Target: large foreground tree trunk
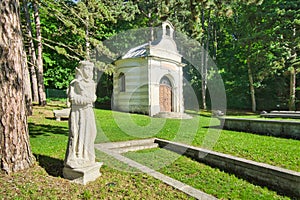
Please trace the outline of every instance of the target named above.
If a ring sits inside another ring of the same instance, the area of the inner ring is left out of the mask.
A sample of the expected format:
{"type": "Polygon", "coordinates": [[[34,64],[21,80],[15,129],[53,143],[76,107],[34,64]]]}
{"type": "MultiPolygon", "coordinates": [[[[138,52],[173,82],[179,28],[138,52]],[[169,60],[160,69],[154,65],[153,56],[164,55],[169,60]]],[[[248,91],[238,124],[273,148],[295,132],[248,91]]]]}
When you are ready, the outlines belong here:
{"type": "Polygon", "coordinates": [[[0,168],[8,173],[28,168],[33,164],[34,160],[30,149],[29,140],[26,111],[24,89],[24,82],[23,78],[24,74],[22,66],[23,57],[23,44],[20,27],[19,4],[19,0],[2,0],[0,7],[0,87],[0,164],[0,168]]]}

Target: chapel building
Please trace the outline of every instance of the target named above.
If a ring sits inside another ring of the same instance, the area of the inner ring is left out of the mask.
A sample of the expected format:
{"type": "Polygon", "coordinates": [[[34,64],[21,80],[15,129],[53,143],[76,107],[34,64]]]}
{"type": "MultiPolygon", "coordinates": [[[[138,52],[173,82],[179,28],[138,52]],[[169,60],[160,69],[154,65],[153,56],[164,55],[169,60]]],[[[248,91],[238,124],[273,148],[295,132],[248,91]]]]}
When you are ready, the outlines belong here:
{"type": "Polygon", "coordinates": [[[184,115],[183,79],[183,67],[185,66],[182,62],[182,55],[179,54],[174,38],[174,28],[170,22],[166,21],[162,23],[162,32],[160,36],[157,40],[147,43],[131,49],[119,59],[115,61],[116,70],[113,79],[113,110],[117,110],[121,111],[146,114],[150,116],[161,116],[167,113],[175,113],[179,116],[184,115]]]}

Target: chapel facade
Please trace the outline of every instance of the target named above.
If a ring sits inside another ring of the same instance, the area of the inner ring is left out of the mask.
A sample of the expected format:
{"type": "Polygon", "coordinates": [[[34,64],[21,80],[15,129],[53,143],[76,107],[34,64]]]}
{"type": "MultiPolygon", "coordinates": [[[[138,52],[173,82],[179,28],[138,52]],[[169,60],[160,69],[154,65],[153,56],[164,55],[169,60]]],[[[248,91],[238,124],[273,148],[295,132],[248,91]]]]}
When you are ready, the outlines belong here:
{"type": "Polygon", "coordinates": [[[170,22],[166,21],[162,23],[162,32],[158,40],[141,45],[131,49],[119,59],[115,61],[116,70],[113,79],[113,109],[121,111],[146,114],[150,116],[155,116],[161,113],[184,113],[183,84],[183,67],[185,66],[182,62],[182,55],[179,54],[174,38],[174,28],[170,22]]]}

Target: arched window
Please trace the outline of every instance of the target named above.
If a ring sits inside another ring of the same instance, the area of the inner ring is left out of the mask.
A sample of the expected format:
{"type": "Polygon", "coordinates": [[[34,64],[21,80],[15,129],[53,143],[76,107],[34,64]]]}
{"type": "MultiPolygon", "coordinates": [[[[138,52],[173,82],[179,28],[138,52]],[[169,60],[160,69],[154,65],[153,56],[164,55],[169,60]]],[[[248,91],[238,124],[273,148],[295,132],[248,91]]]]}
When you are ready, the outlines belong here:
{"type": "Polygon", "coordinates": [[[125,74],[124,73],[120,73],[119,78],[119,91],[121,92],[125,92],[125,74]]]}
{"type": "Polygon", "coordinates": [[[160,84],[165,85],[171,87],[172,87],[171,82],[168,77],[164,76],[163,76],[160,81],[160,84]]]}
{"type": "Polygon", "coordinates": [[[166,29],[166,35],[171,37],[171,31],[169,26],[167,24],[166,29]]]}

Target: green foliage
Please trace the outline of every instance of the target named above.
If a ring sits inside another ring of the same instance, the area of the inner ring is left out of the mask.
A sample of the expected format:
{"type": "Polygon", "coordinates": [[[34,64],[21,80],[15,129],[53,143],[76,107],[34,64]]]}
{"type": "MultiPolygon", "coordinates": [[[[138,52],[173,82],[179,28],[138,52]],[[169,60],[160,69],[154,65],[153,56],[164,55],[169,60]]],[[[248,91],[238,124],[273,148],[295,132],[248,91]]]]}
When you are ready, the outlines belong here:
{"type": "MultiPolygon", "coordinates": [[[[226,91],[228,99],[228,106],[232,108],[250,108],[250,100],[249,85],[247,81],[247,58],[251,63],[252,71],[256,93],[257,106],[259,110],[267,110],[278,109],[277,105],[281,105],[279,109],[287,109],[288,89],[289,80],[287,76],[289,64],[287,55],[290,54],[287,46],[282,39],[287,39],[292,35],[291,29],[286,26],[289,22],[283,22],[284,17],[280,17],[286,12],[281,10],[286,8],[298,10],[296,4],[292,3],[287,6],[277,1],[267,0],[258,5],[233,4],[233,12],[232,17],[221,21],[223,27],[222,34],[218,44],[219,48],[217,61],[218,67],[224,69],[225,73],[221,74],[225,83],[226,91]]],[[[298,36],[296,35],[294,39],[297,41],[298,36]]],[[[297,16],[294,12],[293,16],[297,16]]]]}
{"type": "Polygon", "coordinates": [[[96,101],[96,102],[101,104],[109,102],[110,103],[111,98],[107,96],[106,96],[102,98],[100,98],[98,97],[96,101]]]}
{"type": "MultiPolygon", "coordinates": [[[[276,109],[273,105],[282,104],[289,98],[289,93],[279,91],[287,91],[289,80],[287,76],[291,67],[295,68],[298,73],[300,40],[299,35],[299,3],[295,0],[289,1],[277,0],[268,0],[218,1],[214,0],[202,1],[190,0],[192,1],[176,0],[124,1],[120,0],[114,1],[92,1],[50,0],[40,2],[40,13],[42,24],[42,32],[43,38],[45,83],[47,88],[61,88],[65,89],[70,81],[74,76],[74,72],[79,60],[84,59],[87,55],[87,49],[97,49],[97,53],[101,54],[101,59],[97,63],[97,67],[111,75],[114,71],[112,61],[121,55],[115,50],[130,48],[144,42],[146,34],[146,40],[151,39],[151,33],[149,28],[140,31],[140,38],[129,34],[121,34],[125,31],[132,29],[139,29],[143,27],[156,27],[164,20],[170,20],[176,28],[176,32],[181,32],[201,43],[209,53],[221,73],[225,85],[229,107],[247,109],[251,107],[247,66],[247,59],[250,59],[257,99],[258,109],[276,109]],[[108,39],[115,39],[117,34],[121,42],[113,44],[113,49],[106,47],[108,39]],[[268,105],[263,102],[267,101],[273,101],[268,105]]],[[[188,71],[190,79],[195,90],[201,94],[202,77],[197,75],[196,71],[188,71]]],[[[180,51],[186,56],[192,48],[186,48],[180,51]]],[[[111,92],[105,89],[105,93],[101,97],[110,96],[111,92]]],[[[107,81],[113,81],[107,75],[107,81]]],[[[183,43],[188,43],[188,37],[183,43]]]]}
{"type": "MultiPolygon", "coordinates": [[[[91,44],[91,48],[95,48],[103,54],[111,57],[110,52],[102,43],[101,41],[115,34],[118,30],[117,26],[113,24],[120,24],[135,18],[136,7],[133,3],[129,1],[125,3],[122,1],[80,1],[76,2],[72,1],[63,1],[53,1],[41,2],[41,13],[44,42],[44,52],[45,84],[47,88],[54,88],[65,89],[74,76],[75,68],[78,64],[78,61],[84,59],[87,54],[87,48],[86,43],[91,44]]],[[[111,70],[104,64],[100,64],[101,68],[107,70],[111,70]]]]}

